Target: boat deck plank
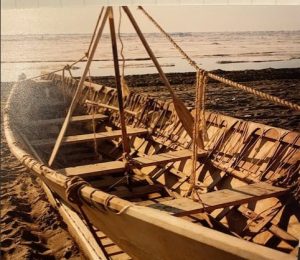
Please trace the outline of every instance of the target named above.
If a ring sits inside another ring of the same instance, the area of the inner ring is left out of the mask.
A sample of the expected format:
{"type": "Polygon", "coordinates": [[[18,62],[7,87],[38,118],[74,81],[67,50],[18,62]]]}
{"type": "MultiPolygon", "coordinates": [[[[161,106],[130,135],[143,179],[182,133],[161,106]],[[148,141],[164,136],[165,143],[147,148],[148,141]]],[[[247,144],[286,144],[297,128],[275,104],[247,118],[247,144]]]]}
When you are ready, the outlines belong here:
{"type": "Polygon", "coordinates": [[[87,177],[98,176],[119,172],[125,170],[125,163],[121,161],[114,161],[110,162],[106,162],[94,164],[71,167],[59,170],[62,173],[68,176],[74,176],[87,177]]]}
{"type": "MultiPolygon", "coordinates": [[[[212,211],[216,209],[231,206],[240,205],[246,203],[254,202],[266,198],[279,196],[285,193],[287,189],[276,187],[266,183],[262,182],[238,187],[234,189],[225,189],[199,195],[204,205],[206,211],[212,211]]],[[[203,207],[200,202],[196,202],[190,199],[186,198],[181,198],[159,203],[149,205],[149,207],[155,208],[160,210],[165,211],[178,216],[188,215],[203,212],[203,207]]]]}
{"type": "MultiPolygon", "coordinates": [[[[110,162],[106,162],[94,164],[86,165],[79,166],[62,169],[59,171],[69,176],[92,177],[99,176],[107,174],[120,172],[125,170],[125,163],[121,161],[112,161],[110,162]]],[[[190,158],[191,154],[191,150],[182,150],[178,151],[174,151],[152,155],[147,155],[143,157],[139,157],[133,158],[134,162],[138,162],[141,167],[145,167],[153,165],[157,165],[180,160],[190,158]]],[[[203,155],[207,154],[204,151],[202,154],[203,155]]]]}
{"type": "MultiPolygon", "coordinates": [[[[88,134],[69,136],[67,136],[62,139],[63,144],[79,143],[89,141],[93,141],[94,139],[101,140],[113,139],[122,137],[122,133],[121,130],[113,130],[115,131],[96,133],[95,135],[94,133],[88,134]]],[[[131,136],[135,136],[142,135],[147,133],[147,129],[141,128],[128,128],[127,131],[127,135],[131,136]]]]}
{"type": "MultiPolygon", "coordinates": [[[[103,120],[107,118],[108,118],[108,116],[101,114],[97,114],[95,115],[88,115],[72,116],[70,122],[83,122],[92,120],[93,118],[96,120],[103,120]]],[[[54,124],[59,124],[64,122],[64,118],[52,118],[54,119],[37,120],[32,123],[33,125],[38,126],[42,126],[54,124]]]]}
{"type": "MultiPolygon", "coordinates": [[[[62,142],[63,145],[67,144],[80,143],[94,141],[94,139],[99,140],[106,140],[118,138],[122,137],[122,135],[121,130],[115,130],[113,131],[96,133],[76,135],[63,137],[62,142]]],[[[55,143],[55,139],[42,139],[40,140],[35,140],[31,141],[31,144],[35,146],[41,146],[54,145],[55,143]]],[[[147,133],[147,129],[141,128],[128,128],[127,131],[128,136],[135,136],[142,135],[147,133]]]]}
{"type": "MultiPolygon", "coordinates": [[[[143,157],[138,157],[133,159],[133,161],[143,167],[148,166],[163,164],[170,163],[168,162],[173,162],[186,159],[191,158],[192,154],[192,151],[186,149],[184,150],[173,151],[169,152],[152,155],[147,155],[143,157]]],[[[201,156],[207,155],[205,151],[203,151],[198,154],[199,158],[201,156]]]]}

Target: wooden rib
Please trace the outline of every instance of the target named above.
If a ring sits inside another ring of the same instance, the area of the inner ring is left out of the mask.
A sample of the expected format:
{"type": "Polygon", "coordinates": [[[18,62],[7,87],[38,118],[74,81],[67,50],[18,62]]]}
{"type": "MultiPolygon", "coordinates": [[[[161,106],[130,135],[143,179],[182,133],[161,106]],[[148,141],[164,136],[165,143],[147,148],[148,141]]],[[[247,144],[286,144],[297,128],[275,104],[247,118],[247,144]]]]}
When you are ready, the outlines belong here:
{"type": "MultiPolygon", "coordinates": [[[[191,158],[192,152],[189,150],[178,150],[180,151],[175,151],[157,154],[153,155],[149,155],[142,157],[138,157],[133,159],[134,162],[139,164],[142,167],[155,165],[164,164],[171,162],[173,162],[186,159],[191,158]]],[[[199,156],[203,156],[207,154],[206,153],[205,151],[199,153],[199,156]]]]}
{"type": "MultiPolygon", "coordinates": [[[[54,124],[58,124],[63,123],[65,118],[52,118],[54,119],[37,120],[32,122],[33,125],[37,126],[41,126],[54,124]]],[[[82,115],[80,116],[73,116],[70,120],[71,123],[76,122],[81,122],[88,121],[93,119],[93,115],[82,115]]],[[[108,118],[108,116],[101,114],[96,114],[94,117],[95,120],[102,120],[108,118]]]]}
{"type": "Polygon", "coordinates": [[[98,176],[119,172],[125,170],[125,163],[121,161],[114,161],[110,162],[106,162],[81,166],[71,167],[59,170],[62,173],[68,176],[76,176],[85,177],[98,176]]]}
{"type": "Polygon", "coordinates": [[[299,243],[299,239],[290,234],[281,228],[276,225],[272,224],[269,229],[269,231],[279,238],[287,242],[293,246],[295,246],[299,243]]]}
{"type": "MultiPolygon", "coordinates": [[[[271,197],[276,197],[281,195],[285,193],[287,189],[272,186],[266,183],[261,182],[249,185],[242,186],[232,190],[226,189],[199,195],[205,206],[205,211],[211,211],[219,208],[223,208],[231,206],[240,205],[246,203],[254,202],[259,200],[271,197]]],[[[170,201],[154,204],[150,206],[150,207],[169,212],[177,216],[183,216],[203,212],[203,208],[202,204],[187,198],[181,198],[170,201]]]]}
{"type": "MultiPolygon", "coordinates": [[[[102,132],[94,134],[95,133],[78,135],[71,136],[67,136],[62,139],[62,143],[63,145],[67,144],[80,143],[94,141],[94,139],[99,140],[107,140],[112,139],[119,138],[123,135],[122,134],[121,130],[113,130],[115,131],[106,132],[102,132]]],[[[127,134],[130,136],[135,136],[142,135],[148,133],[147,129],[141,128],[129,128],[127,134]]],[[[43,140],[39,140],[31,141],[31,144],[37,146],[41,146],[52,145],[55,143],[55,139],[41,139],[43,140]]]]}

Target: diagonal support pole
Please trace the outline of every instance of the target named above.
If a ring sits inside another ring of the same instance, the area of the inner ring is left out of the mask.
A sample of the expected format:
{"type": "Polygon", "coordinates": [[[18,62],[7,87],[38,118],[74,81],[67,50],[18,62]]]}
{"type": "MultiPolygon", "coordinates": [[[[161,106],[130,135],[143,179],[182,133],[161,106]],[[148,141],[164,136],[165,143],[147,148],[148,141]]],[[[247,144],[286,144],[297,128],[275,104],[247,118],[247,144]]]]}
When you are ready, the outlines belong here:
{"type": "MultiPolygon", "coordinates": [[[[193,117],[190,112],[183,103],[176,95],[171,86],[166,76],[156,58],[145,38],[133,16],[131,12],[127,6],[122,6],[123,9],[127,15],[135,30],[146,50],[148,54],[155,66],[159,74],[162,81],[168,89],[172,97],[174,105],[175,110],[184,128],[190,137],[193,138],[193,129],[194,121],[193,117]]],[[[197,135],[196,143],[197,142],[199,146],[199,147],[203,148],[203,143],[201,140],[199,135],[197,135]]]]}
{"type": "Polygon", "coordinates": [[[79,100],[80,96],[82,92],[84,82],[86,78],[92,61],[97,47],[103,31],[106,21],[108,17],[109,11],[107,8],[101,24],[98,31],[89,55],[85,69],[77,87],[76,91],[70,106],[66,117],[62,127],[58,136],[54,147],[49,160],[48,164],[50,167],[53,163],[55,159],[62,142],[63,138],[65,134],[71,118],[79,100]]]}
{"type": "Polygon", "coordinates": [[[127,132],[126,127],[124,112],[123,98],[122,89],[120,78],[120,73],[119,69],[118,56],[117,45],[115,29],[113,12],[113,8],[109,7],[110,14],[109,15],[109,21],[111,37],[112,46],[112,50],[114,62],[115,77],[117,92],[119,111],[121,127],[122,135],[123,146],[123,150],[125,154],[125,158],[127,158],[130,152],[130,150],[127,132]]]}

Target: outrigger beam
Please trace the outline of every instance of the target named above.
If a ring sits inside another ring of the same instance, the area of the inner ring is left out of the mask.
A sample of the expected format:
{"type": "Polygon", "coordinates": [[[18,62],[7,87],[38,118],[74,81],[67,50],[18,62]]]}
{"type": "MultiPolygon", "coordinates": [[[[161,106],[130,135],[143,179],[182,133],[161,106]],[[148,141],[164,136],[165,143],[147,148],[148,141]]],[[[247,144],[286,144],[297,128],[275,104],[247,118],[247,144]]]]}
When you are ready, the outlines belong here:
{"type": "Polygon", "coordinates": [[[73,113],[76,107],[84,85],[85,80],[88,74],[90,66],[100,39],[107,19],[109,14],[109,9],[107,8],[101,24],[98,31],[96,36],[89,54],[88,57],[87,63],[82,76],[80,79],[79,83],[72,101],[70,106],[66,117],[62,127],[58,136],[54,147],[49,160],[48,164],[50,167],[53,163],[55,159],[62,142],[62,141],[67,129],[73,113]]]}

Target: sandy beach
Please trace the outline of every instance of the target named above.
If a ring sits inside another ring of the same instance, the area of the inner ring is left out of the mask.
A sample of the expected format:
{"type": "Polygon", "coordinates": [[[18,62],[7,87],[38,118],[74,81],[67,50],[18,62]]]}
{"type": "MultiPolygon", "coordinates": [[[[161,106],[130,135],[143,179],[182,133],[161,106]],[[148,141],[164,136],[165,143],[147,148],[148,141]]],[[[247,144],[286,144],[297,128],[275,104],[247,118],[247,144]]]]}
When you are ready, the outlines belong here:
{"type": "MultiPolygon", "coordinates": [[[[1,221],[0,225],[1,235],[1,259],[84,259],[71,237],[67,232],[67,228],[56,211],[47,200],[46,195],[41,187],[39,180],[24,167],[21,164],[10,152],[6,142],[1,121],[1,172],[0,176],[1,188],[1,221]]],[[[1,84],[1,113],[2,115],[6,100],[12,85],[13,84],[1,84]]]]}
{"type": "MultiPolygon", "coordinates": [[[[83,257],[68,233],[65,225],[57,213],[48,202],[38,180],[31,174],[16,160],[7,147],[3,131],[1,131],[1,173],[0,178],[1,184],[1,256],[5,259],[82,259],[83,257]]],[[[267,101],[263,101],[243,92],[215,82],[208,82],[206,104],[207,109],[247,120],[263,123],[282,128],[299,131],[300,127],[300,113],[273,104],[267,101]]],[[[237,71],[233,72],[217,71],[216,73],[273,95],[286,99],[300,105],[300,69],[266,69],[255,71],[237,71]]],[[[169,93],[161,84],[157,75],[126,76],[128,84],[133,90],[164,99],[169,99],[169,93]]],[[[194,73],[173,73],[168,75],[170,81],[179,97],[184,101],[187,106],[194,106],[194,85],[195,77],[194,73]]],[[[1,113],[3,111],[6,100],[11,87],[11,83],[1,83],[1,113]]],[[[94,78],[94,81],[104,84],[113,85],[113,77],[94,78]]]]}

